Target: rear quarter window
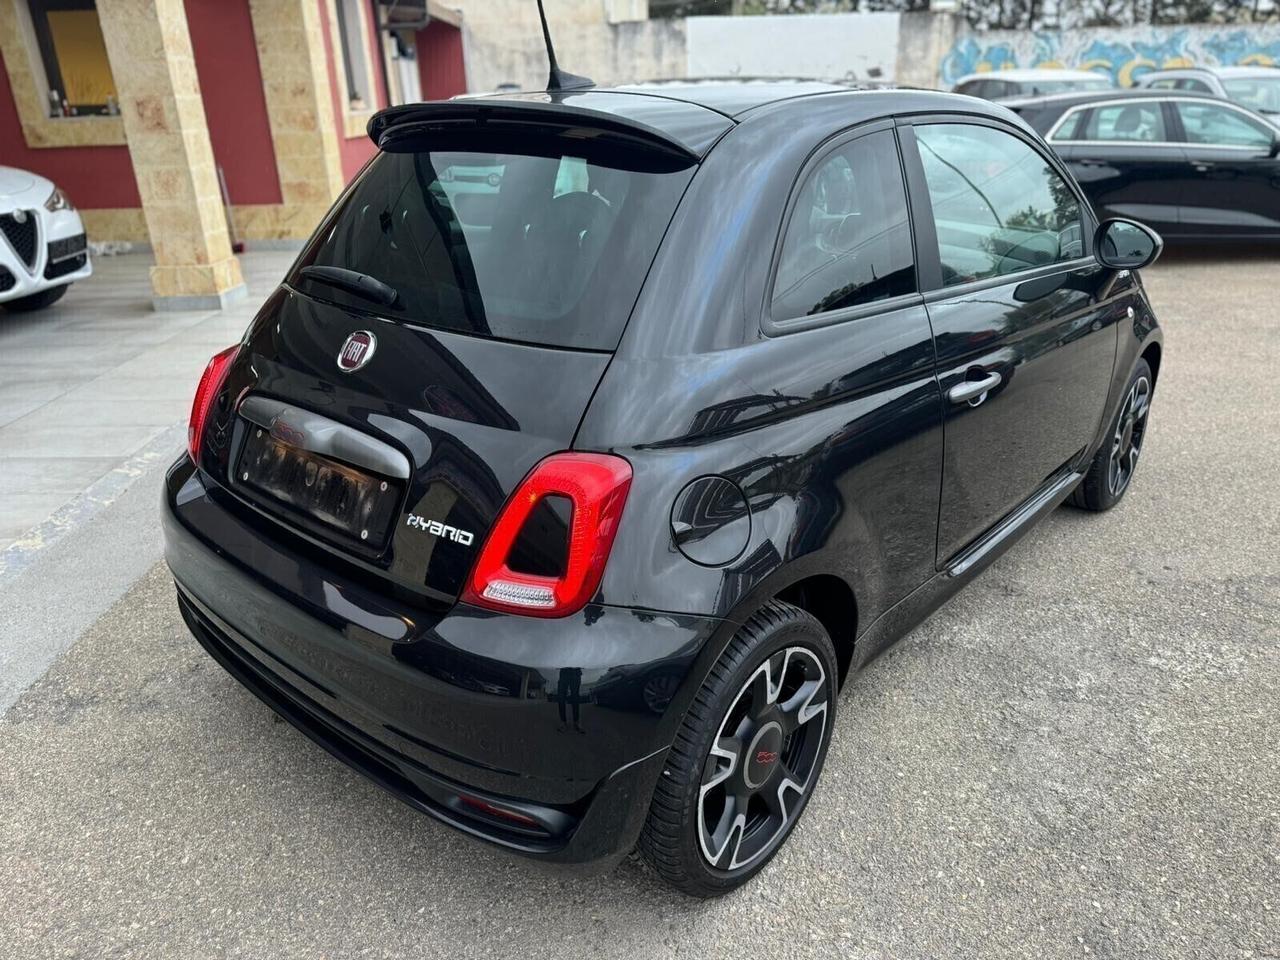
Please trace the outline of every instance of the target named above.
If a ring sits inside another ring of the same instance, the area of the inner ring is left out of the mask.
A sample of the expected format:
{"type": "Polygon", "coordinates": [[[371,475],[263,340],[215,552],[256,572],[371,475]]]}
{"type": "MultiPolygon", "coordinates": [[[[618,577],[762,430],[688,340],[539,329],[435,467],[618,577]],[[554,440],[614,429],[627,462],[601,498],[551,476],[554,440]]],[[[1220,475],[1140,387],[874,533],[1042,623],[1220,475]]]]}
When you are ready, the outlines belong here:
{"type": "Polygon", "coordinates": [[[616,150],[606,158],[592,157],[588,149],[560,138],[527,136],[510,152],[477,149],[469,143],[439,141],[412,151],[381,153],[370,163],[296,263],[289,282],[308,296],[438,329],[514,341],[591,350],[615,350],[653,258],[693,171],[692,165],[620,165],[616,150]],[[373,277],[397,291],[395,304],[378,306],[345,290],[299,274],[308,265],[338,267],[373,277]]]}
{"type": "Polygon", "coordinates": [[[859,137],[833,149],[807,177],[798,194],[783,239],[774,284],[770,315],[776,323],[852,308],[916,292],[915,266],[905,190],[895,138],[891,131],[883,130],[859,137]]]}
{"type": "Polygon", "coordinates": [[[1088,110],[1076,110],[1069,113],[1053,132],[1052,141],[1068,141],[1080,139],[1083,125],[1088,114],[1088,110]]]}

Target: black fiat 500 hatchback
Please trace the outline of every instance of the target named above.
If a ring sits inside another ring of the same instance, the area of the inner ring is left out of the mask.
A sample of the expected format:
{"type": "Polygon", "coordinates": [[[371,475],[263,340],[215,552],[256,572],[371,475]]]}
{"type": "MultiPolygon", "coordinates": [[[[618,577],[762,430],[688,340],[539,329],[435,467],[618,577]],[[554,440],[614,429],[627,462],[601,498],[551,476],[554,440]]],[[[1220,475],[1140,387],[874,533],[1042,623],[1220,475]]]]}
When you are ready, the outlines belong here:
{"type": "Polygon", "coordinates": [[[1004,108],[963,96],[780,82],[672,85],[500,96],[390,108],[369,124],[380,152],[347,189],[237,345],[212,358],[194,399],[188,452],[168,471],[163,510],[167,553],[182,613],[196,638],[232,675],[318,743],[419,810],[490,843],[547,862],[605,869],[637,846],[662,877],[695,896],[725,893],[760,871],[790,834],[819,780],[844,680],[859,666],[927,615],[1065,499],[1095,511],[1113,506],[1131,485],[1161,360],[1161,336],[1136,269],[1159,254],[1160,238],[1131,221],[1097,222],[1078,185],[1037,135],[1004,108]]]}

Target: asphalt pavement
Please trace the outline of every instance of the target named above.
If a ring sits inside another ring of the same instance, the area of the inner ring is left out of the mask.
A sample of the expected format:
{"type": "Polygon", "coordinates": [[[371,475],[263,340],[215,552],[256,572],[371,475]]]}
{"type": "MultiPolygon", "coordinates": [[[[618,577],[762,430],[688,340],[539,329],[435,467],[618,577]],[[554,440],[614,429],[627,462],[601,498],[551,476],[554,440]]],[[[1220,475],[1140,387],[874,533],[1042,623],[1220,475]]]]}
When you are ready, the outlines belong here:
{"type": "MultiPolygon", "coordinates": [[[[708,904],[672,894],[637,860],[590,882],[555,878],[434,824],[352,773],[273,715],[205,656],[181,625],[164,567],[155,564],[18,698],[0,722],[0,957],[450,957],[1249,958],[1280,959],[1280,391],[1280,258],[1230,252],[1169,255],[1146,276],[1168,339],[1143,460],[1123,505],[1101,517],[1063,508],[958,597],[847,685],[823,779],[795,836],[753,885],[708,904]]],[[[47,624],[73,638],[83,629],[46,588],[42,558],[0,585],[23,599],[27,618],[47,596],[47,624]]],[[[114,562],[104,525],[94,537],[64,537],[51,559],[91,580],[114,562]]],[[[93,523],[146,527],[144,496],[159,501],[155,469],[93,523]]],[[[152,540],[138,536],[129,556],[151,558],[152,540]]]]}

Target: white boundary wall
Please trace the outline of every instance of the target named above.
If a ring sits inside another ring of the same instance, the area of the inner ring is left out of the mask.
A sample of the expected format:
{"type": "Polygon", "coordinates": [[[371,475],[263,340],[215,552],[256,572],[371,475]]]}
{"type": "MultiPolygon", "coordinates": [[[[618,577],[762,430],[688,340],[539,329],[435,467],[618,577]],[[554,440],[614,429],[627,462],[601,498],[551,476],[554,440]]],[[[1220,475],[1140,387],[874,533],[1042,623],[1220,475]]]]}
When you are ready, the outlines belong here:
{"type": "Polygon", "coordinates": [[[716,16],[689,17],[685,20],[688,75],[694,77],[751,76],[799,76],[836,79],[852,76],[861,79],[875,78],[889,80],[895,76],[901,15],[897,13],[864,13],[853,14],[738,17],[716,16]]]}

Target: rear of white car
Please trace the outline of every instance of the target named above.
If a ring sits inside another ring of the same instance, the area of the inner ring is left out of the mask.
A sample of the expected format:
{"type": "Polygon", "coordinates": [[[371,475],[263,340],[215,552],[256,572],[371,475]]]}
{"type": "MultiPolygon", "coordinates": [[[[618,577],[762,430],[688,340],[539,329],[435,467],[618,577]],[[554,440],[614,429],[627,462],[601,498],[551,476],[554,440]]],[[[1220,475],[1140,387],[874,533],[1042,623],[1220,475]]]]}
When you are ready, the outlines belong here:
{"type": "Polygon", "coordinates": [[[0,165],[0,307],[9,310],[31,310],[48,306],[61,297],[70,283],[89,277],[92,271],[83,223],[78,213],[63,193],[49,180],[29,172],[0,165]]]}

